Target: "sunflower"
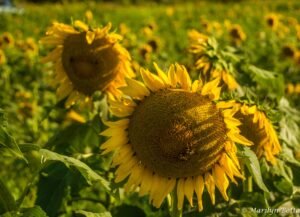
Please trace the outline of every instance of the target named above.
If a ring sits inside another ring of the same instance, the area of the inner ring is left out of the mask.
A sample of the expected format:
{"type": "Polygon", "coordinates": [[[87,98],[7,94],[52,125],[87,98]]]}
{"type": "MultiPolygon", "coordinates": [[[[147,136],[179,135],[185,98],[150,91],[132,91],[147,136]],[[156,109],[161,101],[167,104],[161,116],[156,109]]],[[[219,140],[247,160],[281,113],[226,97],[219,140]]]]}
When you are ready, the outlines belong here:
{"type": "Polygon", "coordinates": [[[3,47],[3,48],[8,47],[12,47],[14,44],[14,39],[11,33],[7,32],[5,32],[1,35],[0,40],[0,48],[3,47]]]}
{"type": "Polygon", "coordinates": [[[268,14],[265,16],[266,24],[270,27],[275,30],[279,25],[280,21],[280,19],[279,15],[273,13],[269,13],[271,14],[268,14]]]}
{"type": "Polygon", "coordinates": [[[125,84],[124,76],[134,77],[130,64],[130,56],[126,49],[118,43],[121,38],[119,34],[109,33],[111,23],[102,28],[92,29],[81,21],[75,21],[73,26],[60,23],[54,23],[48,30],[45,37],[40,42],[56,46],[56,48],[43,59],[43,62],[54,62],[53,70],[55,71],[54,84],[59,84],[57,91],[58,98],[60,100],[68,96],[66,103],[67,108],[77,101],[89,101],[91,95],[96,91],[108,92],[115,95],[120,93],[117,88],[125,84]]]}
{"type": "Polygon", "coordinates": [[[215,187],[217,187],[225,200],[229,199],[226,191],[229,185],[229,180],[237,184],[235,177],[243,178],[240,172],[239,162],[236,155],[237,148],[234,142],[245,145],[252,145],[250,141],[240,135],[238,127],[241,123],[233,116],[237,109],[223,109],[226,103],[218,104],[214,100],[218,100],[221,88],[218,86],[219,78],[203,85],[199,79],[191,84],[191,80],[184,66],[176,64],[170,67],[167,75],[155,64],[158,75],[153,74],[147,70],[141,69],[142,82],[130,78],[126,79],[128,86],[120,88],[125,95],[119,100],[115,100],[112,96],[109,101],[111,112],[121,119],[115,122],[103,121],[109,127],[100,134],[111,138],[101,145],[104,154],[115,151],[112,165],[117,166],[115,182],[120,182],[128,178],[125,187],[125,191],[131,191],[139,187],[139,195],[149,194],[149,201],[156,207],[160,207],[164,199],[173,190],[177,192],[179,209],[183,208],[184,196],[193,207],[193,194],[197,194],[199,211],[203,209],[202,196],[205,186],[210,196],[213,205],[215,201],[215,187]]]}
{"type": "Polygon", "coordinates": [[[246,35],[241,26],[237,24],[232,24],[229,29],[229,34],[233,43],[237,45],[242,44],[240,43],[246,40],[246,35]]]}
{"type": "Polygon", "coordinates": [[[275,165],[276,161],[275,156],[279,154],[281,150],[281,148],[276,131],[264,112],[258,109],[256,105],[249,105],[245,103],[241,103],[233,101],[230,102],[227,102],[227,106],[230,105],[234,108],[238,108],[238,110],[233,117],[237,119],[243,124],[239,126],[242,136],[253,142],[254,146],[252,146],[258,158],[265,156],[266,160],[275,165]]]}
{"type": "Polygon", "coordinates": [[[295,46],[293,46],[289,44],[285,45],[281,48],[281,53],[283,57],[289,58],[293,58],[295,57],[296,51],[294,47],[295,46]]]}
{"type": "Polygon", "coordinates": [[[229,68],[224,65],[224,62],[218,61],[221,58],[218,56],[211,56],[211,53],[216,53],[211,51],[212,47],[217,47],[210,44],[212,40],[205,35],[201,34],[196,30],[190,30],[188,33],[190,44],[189,51],[194,54],[197,59],[195,63],[196,69],[200,70],[201,76],[206,80],[212,80],[217,78],[221,79],[223,85],[230,90],[235,90],[238,86],[238,84],[234,77],[230,71],[229,68]]]}

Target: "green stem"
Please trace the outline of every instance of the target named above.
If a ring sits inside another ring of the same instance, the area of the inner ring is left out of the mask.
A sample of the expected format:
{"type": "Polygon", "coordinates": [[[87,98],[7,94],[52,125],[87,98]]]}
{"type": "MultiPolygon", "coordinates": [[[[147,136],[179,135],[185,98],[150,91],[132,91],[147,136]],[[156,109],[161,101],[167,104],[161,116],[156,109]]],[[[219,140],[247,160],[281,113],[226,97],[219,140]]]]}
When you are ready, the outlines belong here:
{"type": "Polygon", "coordinates": [[[245,180],[243,182],[243,192],[252,192],[253,190],[253,179],[251,175],[246,166],[242,164],[241,166],[242,168],[243,174],[245,178],[245,180]]]}
{"type": "Polygon", "coordinates": [[[174,188],[174,189],[171,195],[171,204],[169,204],[170,208],[170,216],[173,217],[182,217],[182,211],[180,208],[179,210],[177,205],[178,201],[176,189],[178,188],[174,188]]]}

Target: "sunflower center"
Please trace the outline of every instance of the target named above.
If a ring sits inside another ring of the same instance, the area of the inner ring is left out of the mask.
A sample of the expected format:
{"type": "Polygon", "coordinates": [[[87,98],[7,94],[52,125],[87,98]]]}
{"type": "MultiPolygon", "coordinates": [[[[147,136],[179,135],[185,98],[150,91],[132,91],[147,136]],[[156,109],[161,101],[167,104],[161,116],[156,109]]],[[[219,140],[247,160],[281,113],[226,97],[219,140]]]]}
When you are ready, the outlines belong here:
{"type": "Polygon", "coordinates": [[[220,112],[209,98],[194,93],[165,89],[157,92],[153,93],[138,105],[131,118],[129,126],[129,140],[137,156],[145,166],[154,172],[162,176],[179,178],[184,177],[200,175],[207,171],[218,161],[220,154],[223,150],[226,139],[226,126],[220,112]]]}
{"type": "Polygon", "coordinates": [[[235,114],[235,117],[240,120],[243,124],[239,126],[241,132],[240,134],[246,138],[251,141],[256,145],[252,147],[254,150],[256,152],[262,148],[261,145],[263,145],[263,143],[261,143],[267,136],[266,132],[264,129],[260,129],[258,121],[257,123],[253,123],[253,115],[245,115],[240,112],[240,111],[235,114]]]}
{"type": "Polygon", "coordinates": [[[65,39],[63,48],[62,61],[64,69],[67,75],[73,84],[74,88],[88,95],[90,95],[98,90],[104,90],[108,85],[116,76],[118,72],[117,68],[119,64],[119,54],[115,47],[104,38],[95,39],[91,44],[88,44],[86,38],[86,33],[81,33],[79,34],[74,34],[69,36],[65,39]]]}

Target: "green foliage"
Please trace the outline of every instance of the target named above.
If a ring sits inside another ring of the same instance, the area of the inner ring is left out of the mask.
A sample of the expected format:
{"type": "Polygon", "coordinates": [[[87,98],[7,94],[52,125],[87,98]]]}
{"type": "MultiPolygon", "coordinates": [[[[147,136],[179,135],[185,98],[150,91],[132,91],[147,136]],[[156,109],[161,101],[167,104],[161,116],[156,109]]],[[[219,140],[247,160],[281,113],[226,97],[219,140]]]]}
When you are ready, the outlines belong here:
{"type": "Polygon", "coordinates": [[[247,168],[250,172],[254,179],[256,183],[259,187],[260,189],[266,192],[269,192],[263,181],[263,180],[260,169],[260,165],[256,155],[255,154],[251,149],[247,147],[241,146],[240,149],[241,149],[240,154],[242,158],[242,162],[246,165],[247,168]]]}

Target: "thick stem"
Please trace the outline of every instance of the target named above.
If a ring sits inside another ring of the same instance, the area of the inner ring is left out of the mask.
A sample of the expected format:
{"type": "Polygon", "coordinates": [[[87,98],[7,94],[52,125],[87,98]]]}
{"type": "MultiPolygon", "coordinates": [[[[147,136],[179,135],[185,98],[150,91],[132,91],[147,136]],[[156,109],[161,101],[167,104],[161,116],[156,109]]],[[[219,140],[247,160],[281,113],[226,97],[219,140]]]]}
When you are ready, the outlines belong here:
{"type": "Polygon", "coordinates": [[[243,182],[243,192],[252,192],[253,190],[253,179],[251,175],[246,166],[242,164],[241,166],[242,168],[243,174],[245,178],[245,180],[243,182]]]}
{"type": "Polygon", "coordinates": [[[178,188],[174,188],[174,189],[171,195],[171,204],[169,204],[170,208],[170,216],[173,217],[182,217],[182,209],[178,209],[177,203],[178,203],[177,193],[176,190],[178,188]]]}

